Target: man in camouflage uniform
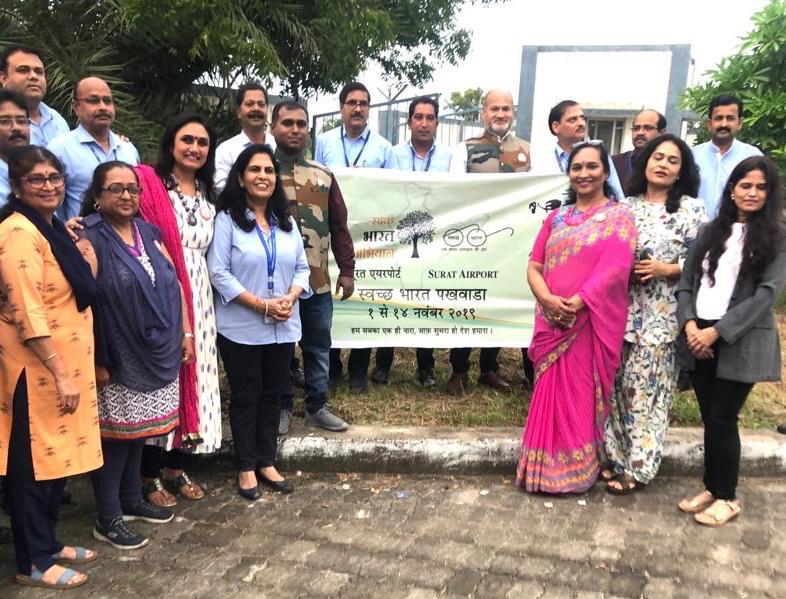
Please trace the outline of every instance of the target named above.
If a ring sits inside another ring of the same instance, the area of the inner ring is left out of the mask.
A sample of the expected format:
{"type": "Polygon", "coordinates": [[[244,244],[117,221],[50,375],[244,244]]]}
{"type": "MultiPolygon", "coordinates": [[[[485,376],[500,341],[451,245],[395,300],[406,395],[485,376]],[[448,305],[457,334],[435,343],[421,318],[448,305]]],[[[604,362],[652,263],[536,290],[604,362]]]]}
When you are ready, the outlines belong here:
{"type": "MultiPolygon", "coordinates": [[[[530,154],[530,143],[515,136],[510,130],[515,116],[512,94],[503,90],[490,90],[484,98],[481,117],[486,129],[481,136],[468,139],[460,144],[454,149],[450,165],[450,172],[459,173],[512,173],[529,171],[531,167],[530,154]]],[[[469,359],[472,348],[453,348],[449,354],[453,372],[447,384],[447,391],[452,395],[462,395],[468,388],[469,359]]],[[[511,385],[497,374],[499,348],[481,348],[480,353],[480,375],[478,382],[504,393],[512,392],[511,385]]]]}
{"type": "MultiPolygon", "coordinates": [[[[301,347],[303,354],[307,413],[304,424],[334,431],[346,431],[349,425],[326,408],[329,368],[329,353],[331,345],[332,304],[331,285],[328,269],[328,249],[331,247],[340,270],[336,286],[336,294],[341,290],[343,301],[354,293],[354,249],[347,225],[347,210],[337,182],[328,169],[320,163],[306,159],[304,153],[308,138],[308,115],[306,109],[297,102],[285,101],[276,105],[273,111],[271,132],[276,140],[275,156],[280,165],[280,177],[286,194],[291,203],[291,211],[301,232],[310,269],[310,283],[313,293],[312,297],[299,302],[302,331],[301,347]]],[[[291,384],[282,392],[279,435],[288,432],[292,417],[293,399],[291,384]]]]}

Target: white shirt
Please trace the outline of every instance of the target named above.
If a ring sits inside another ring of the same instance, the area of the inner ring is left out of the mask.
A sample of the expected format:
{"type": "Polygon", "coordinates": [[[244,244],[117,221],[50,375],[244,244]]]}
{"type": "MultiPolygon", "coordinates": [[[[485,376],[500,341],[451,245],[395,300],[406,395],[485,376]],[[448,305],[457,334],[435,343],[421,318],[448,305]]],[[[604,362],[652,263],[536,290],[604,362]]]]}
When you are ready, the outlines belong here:
{"type": "MultiPolygon", "coordinates": [[[[243,130],[239,134],[223,142],[217,147],[215,157],[215,166],[214,181],[217,193],[224,189],[229,172],[240,154],[247,147],[253,143],[243,130]]],[[[275,140],[270,133],[265,133],[264,143],[270,146],[275,152],[276,146],[275,140]]]]}
{"type": "MultiPolygon", "coordinates": [[[[719,259],[715,274],[715,286],[710,286],[710,280],[707,274],[703,275],[696,300],[696,315],[703,320],[719,320],[726,314],[737,280],[742,260],[745,227],[743,223],[734,223],[729,237],[726,242],[724,251],[719,259]]],[[[708,260],[705,256],[703,264],[704,269],[708,269],[708,260]]]]}

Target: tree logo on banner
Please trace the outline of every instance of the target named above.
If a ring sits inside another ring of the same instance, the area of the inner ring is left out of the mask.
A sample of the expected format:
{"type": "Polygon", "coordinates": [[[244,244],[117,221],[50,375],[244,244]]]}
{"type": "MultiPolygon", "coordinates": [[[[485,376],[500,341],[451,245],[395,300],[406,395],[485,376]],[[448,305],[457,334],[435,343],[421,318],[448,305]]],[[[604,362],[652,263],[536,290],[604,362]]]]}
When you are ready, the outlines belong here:
{"type": "Polygon", "coordinates": [[[413,245],[412,258],[419,258],[418,249],[418,242],[429,243],[433,241],[435,226],[433,217],[428,213],[424,211],[417,210],[406,213],[400,220],[397,226],[397,235],[400,244],[405,245],[410,243],[413,245]]]}

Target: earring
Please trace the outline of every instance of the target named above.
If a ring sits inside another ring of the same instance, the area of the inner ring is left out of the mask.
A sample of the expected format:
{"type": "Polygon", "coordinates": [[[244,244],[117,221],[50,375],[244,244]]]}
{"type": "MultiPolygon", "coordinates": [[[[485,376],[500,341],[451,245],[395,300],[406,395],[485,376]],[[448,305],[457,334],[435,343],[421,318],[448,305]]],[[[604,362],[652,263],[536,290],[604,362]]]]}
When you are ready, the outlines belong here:
{"type": "Polygon", "coordinates": [[[95,201],[94,205],[94,209],[95,207],[96,212],[100,212],[100,206],[97,201],[96,203],[95,201]]]}

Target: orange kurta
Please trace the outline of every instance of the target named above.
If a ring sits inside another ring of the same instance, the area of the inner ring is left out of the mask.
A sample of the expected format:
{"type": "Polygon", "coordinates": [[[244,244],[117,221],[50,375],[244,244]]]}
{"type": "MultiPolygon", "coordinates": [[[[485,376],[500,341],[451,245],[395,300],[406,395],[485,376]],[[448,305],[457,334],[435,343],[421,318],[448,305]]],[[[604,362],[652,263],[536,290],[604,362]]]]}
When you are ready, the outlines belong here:
{"type": "Polygon", "coordinates": [[[50,480],[95,470],[103,464],[99,429],[94,360],[94,348],[91,309],[78,312],[72,288],[60,269],[49,244],[32,223],[21,214],[15,213],[0,224],[0,475],[7,473],[8,449],[12,420],[14,390],[22,371],[26,371],[29,411],[32,460],[36,480],[50,480]],[[23,344],[26,339],[50,336],[55,350],[63,359],[73,382],[79,388],[80,398],[77,410],[72,414],[60,414],[55,379],[31,350],[23,344]]]}

